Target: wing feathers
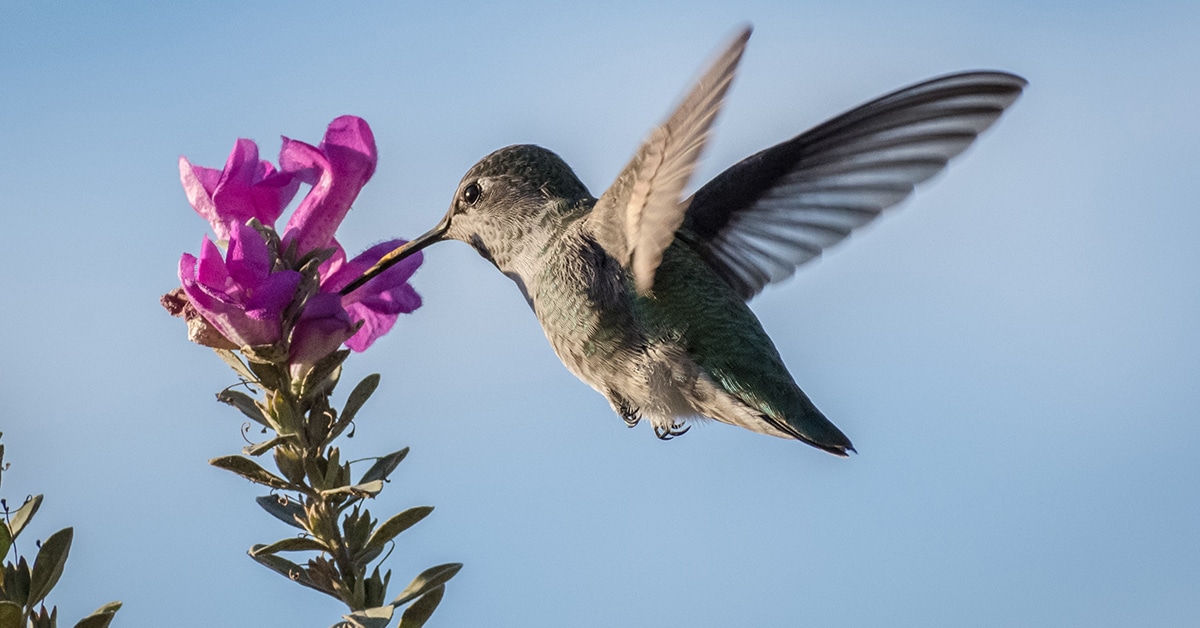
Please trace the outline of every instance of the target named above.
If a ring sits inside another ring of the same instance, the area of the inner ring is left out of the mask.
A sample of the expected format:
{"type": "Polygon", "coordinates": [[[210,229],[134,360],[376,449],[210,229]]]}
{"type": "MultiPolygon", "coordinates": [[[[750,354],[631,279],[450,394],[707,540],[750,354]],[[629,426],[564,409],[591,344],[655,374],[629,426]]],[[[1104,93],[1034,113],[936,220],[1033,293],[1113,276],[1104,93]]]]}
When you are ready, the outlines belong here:
{"type": "Polygon", "coordinates": [[[681,204],[682,191],[689,181],[730,84],[751,32],[747,26],[730,44],[705,73],[666,122],[654,129],[611,187],[601,196],[590,219],[593,233],[602,247],[633,272],[638,292],[644,295],[650,291],[658,265],[684,219],[686,205],[681,204]]]}
{"type": "Polygon", "coordinates": [[[801,265],[912,193],[914,186],[938,173],[950,159],[962,152],[1016,100],[1026,83],[1021,77],[1001,72],[969,72],[940,77],[893,92],[832,119],[799,136],[751,156],[723,172],[682,203],[680,197],[691,176],[728,89],[750,33],[747,27],[727,46],[665,123],[654,129],[612,185],[598,201],[588,223],[600,246],[632,272],[639,294],[648,294],[664,252],[679,232],[743,298],[750,299],[768,283],[785,279],[801,265]]]}
{"type": "Polygon", "coordinates": [[[894,92],[828,121],[799,136],[754,155],[731,167],[696,192],[690,201],[683,228],[712,266],[746,300],[768,283],[789,277],[796,268],[910,194],[914,186],[939,172],[951,158],[959,154],[1019,96],[1026,82],[1018,76],[999,72],[970,72],[938,78],[894,92]]]}

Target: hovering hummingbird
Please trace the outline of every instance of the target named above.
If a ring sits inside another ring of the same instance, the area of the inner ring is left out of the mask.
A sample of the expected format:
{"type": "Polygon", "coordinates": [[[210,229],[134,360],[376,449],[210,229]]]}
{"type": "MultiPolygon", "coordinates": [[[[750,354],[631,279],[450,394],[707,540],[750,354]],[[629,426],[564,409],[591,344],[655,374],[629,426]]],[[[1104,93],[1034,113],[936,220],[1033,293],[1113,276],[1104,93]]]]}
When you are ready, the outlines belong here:
{"type": "Polygon", "coordinates": [[[652,131],[614,182],[597,200],[561,158],[538,145],[514,145],[496,151],[472,166],[460,182],[447,214],[433,229],[391,252],[342,292],[349,293],[392,264],[433,243],[451,239],[465,242],[517,284],[566,368],[603,395],[631,428],[645,417],[664,441],[688,431],[687,420],[706,417],[768,435],[796,439],[841,457],[854,450],[850,440],[819,411],[791,377],[778,352],[746,302],[768,284],[790,277],[797,268],[910,194],[914,185],[934,175],[993,123],[1020,94],[1027,81],[1012,74],[990,71],[949,74],[890,93],[734,164],[687,198],[681,196],[701,153],[751,32],[746,26],[723,51],[665,122],[652,131]]]}

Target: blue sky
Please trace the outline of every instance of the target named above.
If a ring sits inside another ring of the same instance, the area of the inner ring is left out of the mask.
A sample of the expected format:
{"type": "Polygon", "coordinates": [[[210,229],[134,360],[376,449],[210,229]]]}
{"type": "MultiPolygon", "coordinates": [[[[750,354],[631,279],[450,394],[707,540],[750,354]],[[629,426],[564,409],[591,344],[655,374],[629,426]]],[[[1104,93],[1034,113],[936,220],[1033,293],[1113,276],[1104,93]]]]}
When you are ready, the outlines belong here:
{"type": "Polygon", "coordinates": [[[205,463],[242,447],[239,414],[212,400],[235,377],[211,352],[186,342],[183,325],[160,310],[156,298],[174,287],[179,253],[196,252],[207,225],[186,205],[175,160],[220,167],[237,136],[254,138],[273,156],[281,134],[315,143],[334,116],[360,114],[375,130],[381,162],[339,235],[349,250],[424,231],[443,214],[461,174],[484,154],[509,143],[537,143],[559,152],[598,195],[726,37],[744,21],[757,27],[697,181],[868,98],[937,74],[976,67],[1010,70],[1031,80],[1025,95],[977,144],[906,203],[751,303],[803,389],[854,441],[861,454],[843,461],[801,445],[712,423],[668,444],[623,426],[604,400],[561,368],[515,287],[465,245],[434,246],[414,281],[426,305],[348,367],[348,381],[379,371],[384,383],[359,419],[351,456],[413,448],[374,510],[380,513],[431,503],[436,513],[402,537],[390,562],[399,583],[436,562],[464,562],[431,626],[905,625],[1056,626],[1188,625],[1200,623],[1200,462],[1200,414],[1193,399],[1200,383],[1200,189],[1195,185],[1200,157],[1200,6],[1187,2],[802,3],[732,3],[372,3],[357,7],[319,3],[6,3],[0,27],[0,199],[9,272],[0,274],[0,424],[10,463],[2,495],[47,494],[35,535],[75,525],[75,546],[56,596],[62,613],[73,619],[113,598],[126,601],[117,623],[127,626],[331,625],[342,609],[251,562],[244,551],[289,533],[253,504],[256,488],[205,463]]]}

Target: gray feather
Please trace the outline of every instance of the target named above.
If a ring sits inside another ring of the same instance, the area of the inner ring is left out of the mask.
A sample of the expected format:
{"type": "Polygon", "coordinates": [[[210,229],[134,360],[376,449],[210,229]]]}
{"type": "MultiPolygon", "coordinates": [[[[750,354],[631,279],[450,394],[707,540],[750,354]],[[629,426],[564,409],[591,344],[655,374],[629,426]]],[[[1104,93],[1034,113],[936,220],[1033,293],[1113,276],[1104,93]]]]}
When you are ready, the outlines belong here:
{"type": "Polygon", "coordinates": [[[787,278],[800,266],[880,214],[883,210],[907,198],[915,185],[939,172],[951,158],[960,153],[1017,99],[1026,83],[1021,77],[1001,72],[967,72],[937,78],[893,92],[832,119],[796,137],[740,161],[697,191],[688,202],[683,228],[688,239],[743,300],[751,298],[767,284],[787,278]]]}
{"type": "Polygon", "coordinates": [[[643,295],[649,292],[664,251],[671,243],[684,219],[686,204],[681,203],[683,189],[688,183],[731,82],[751,31],[747,26],[727,47],[700,79],[667,121],[653,130],[611,186],[599,199],[592,217],[591,230],[605,250],[633,273],[638,292],[643,295]]]}

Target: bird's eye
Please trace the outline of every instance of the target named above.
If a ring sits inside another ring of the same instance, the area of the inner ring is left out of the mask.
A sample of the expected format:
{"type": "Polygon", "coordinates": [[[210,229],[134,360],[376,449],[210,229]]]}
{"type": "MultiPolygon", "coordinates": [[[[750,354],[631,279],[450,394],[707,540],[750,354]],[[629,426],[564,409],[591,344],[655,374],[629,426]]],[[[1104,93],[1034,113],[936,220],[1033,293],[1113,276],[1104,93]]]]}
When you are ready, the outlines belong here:
{"type": "Polygon", "coordinates": [[[477,182],[472,182],[463,189],[462,194],[462,200],[469,205],[473,205],[477,202],[481,195],[481,189],[477,182]]]}

